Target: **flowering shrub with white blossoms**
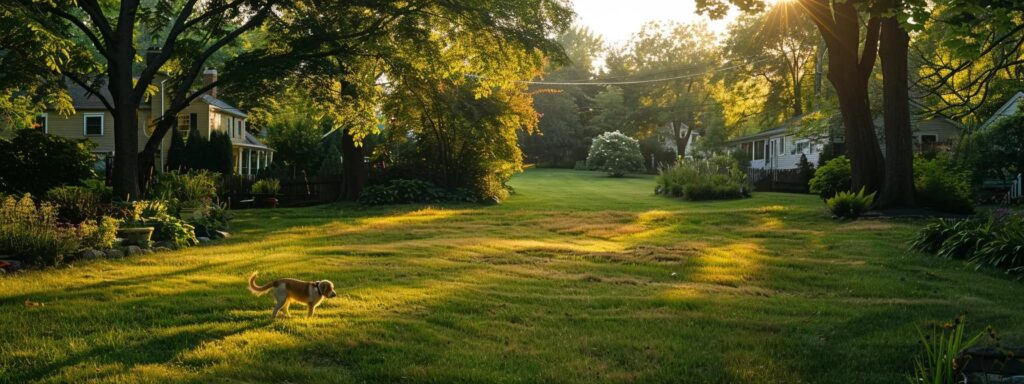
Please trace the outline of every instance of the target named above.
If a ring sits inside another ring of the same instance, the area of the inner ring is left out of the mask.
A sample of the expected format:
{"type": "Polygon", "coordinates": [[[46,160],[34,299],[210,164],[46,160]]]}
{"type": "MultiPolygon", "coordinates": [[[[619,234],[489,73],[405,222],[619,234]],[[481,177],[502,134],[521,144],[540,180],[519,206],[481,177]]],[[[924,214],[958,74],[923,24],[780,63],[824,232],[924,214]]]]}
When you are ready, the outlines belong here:
{"type": "Polygon", "coordinates": [[[638,141],[618,131],[604,133],[594,138],[587,159],[587,166],[591,169],[603,171],[614,177],[621,177],[630,172],[644,171],[643,158],[638,141]]]}

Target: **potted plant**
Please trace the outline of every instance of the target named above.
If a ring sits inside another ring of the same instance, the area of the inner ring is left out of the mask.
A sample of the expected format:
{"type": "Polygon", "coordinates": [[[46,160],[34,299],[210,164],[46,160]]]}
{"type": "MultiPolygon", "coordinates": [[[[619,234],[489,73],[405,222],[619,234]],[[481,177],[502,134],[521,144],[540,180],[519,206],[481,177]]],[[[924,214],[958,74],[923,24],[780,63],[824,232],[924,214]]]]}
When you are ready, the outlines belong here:
{"type": "Polygon", "coordinates": [[[251,189],[257,203],[257,206],[263,208],[276,208],[278,205],[278,201],[277,197],[280,191],[280,182],[276,179],[265,179],[254,182],[251,189]]]}
{"type": "Polygon", "coordinates": [[[155,228],[146,224],[143,218],[143,212],[146,208],[145,204],[133,203],[124,203],[121,208],[124,215],[122,222],[117,232],[117,237],[121,238],[125,244],[145,247],[149,247],[151,242],[151,238],[155,228]]]}

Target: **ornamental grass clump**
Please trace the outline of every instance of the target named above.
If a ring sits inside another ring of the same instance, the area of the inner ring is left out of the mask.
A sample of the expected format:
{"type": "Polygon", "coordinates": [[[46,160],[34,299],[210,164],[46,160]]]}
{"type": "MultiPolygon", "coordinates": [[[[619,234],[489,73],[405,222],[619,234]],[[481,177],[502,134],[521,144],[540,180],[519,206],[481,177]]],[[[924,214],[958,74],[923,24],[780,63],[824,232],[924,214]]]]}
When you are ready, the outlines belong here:
{"type": "Polygon", "coordinates": [[[910,244],[912,249],[950,259],[965,260],[975,268],[994,267],[1020,279],[1024,278],[1024,214],[1007,209],[1002,209],[988,214],[982,214],[966,219],[940,219],[922,228],[910,244]]]}
{"type": "Polygon", "coordinates": [[[644,171],[643,158],[638,141],[618,131],[602,133],[594,139],[588,154],[587,163],[588,168],[603,171],[613,177],[621,177],[631,172],[639,172],[644,171]]]}
{"type": "Polygon", "coordinates": [[[749,196],[750,187],[747,181],[747,175],[742,170],[737,160],[728,156],[715,156],[709,159],[680,160],[676,165],[662,169],[656,179],[656,193],[672,197],[680,197],[692,201],[741,198],[749,196]]]}

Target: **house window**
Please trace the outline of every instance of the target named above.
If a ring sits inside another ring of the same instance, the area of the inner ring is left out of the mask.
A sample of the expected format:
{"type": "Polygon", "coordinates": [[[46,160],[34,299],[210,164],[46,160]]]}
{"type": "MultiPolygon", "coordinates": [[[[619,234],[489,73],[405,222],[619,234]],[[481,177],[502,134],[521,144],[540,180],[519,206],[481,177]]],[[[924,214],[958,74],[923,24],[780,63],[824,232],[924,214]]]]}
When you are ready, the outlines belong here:
{"type": "Polygon", "coordinates": [[[104,133],[104,114],[84,114],[84,135],[89,136],[102,136],[104,133]]]}
{"type": "Polygon", "coordinates": [[[763,160],[765,157],[765,140],[760,140],[755,142],[754,143],[754,153],[753,160],[763,160]]]}
{"type": "Polygon", "coordinates": [[[792,152],[792,154],[804,154],[808,152],[809,146],[810,148],[809,142],[804,141],[802,142],[798,142],[796,143],[796,147],[792,152]]]}
{"type": "Polygon", "coordinates": [[[44,113],[36,116],[35,120],[33,122],[33,128],[40,129],[45,133],[48,133],[48,115],[44,113]]]}
{"type": "Polygon", "coordinates": [[[779,154],[783,154],[785,150],[785,138],[780,138],[778,142],[778,152],[779,154]]]}
{"type": "Polygon", "coordinates": [[[190,113],[187,115],[178,115],[178,128],[183,137],[187,137],[188,133],[193,127],[197,127],[198,123],[198,115],[195,113],[190,113]]]}
{"type": "Polygon", "coordinates": [[[936,149],[937,145],[937,135],[921,135],[921,151],[931,151],[936,149]]]}

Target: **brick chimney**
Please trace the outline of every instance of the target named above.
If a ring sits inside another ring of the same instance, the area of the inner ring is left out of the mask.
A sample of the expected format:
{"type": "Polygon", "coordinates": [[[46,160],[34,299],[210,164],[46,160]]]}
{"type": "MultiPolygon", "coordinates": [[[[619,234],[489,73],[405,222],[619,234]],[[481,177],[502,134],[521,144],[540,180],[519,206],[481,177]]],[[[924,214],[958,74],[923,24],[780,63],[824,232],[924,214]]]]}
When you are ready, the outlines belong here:
{"type": "MultiPolygon", "coordinates": [[[[213,68],[206,68],[203,73],[203,85],[206,86],[217,81],[218,75],[217,70],[213,68]]],[[[217,87],[214,87],[207,92],[210,96],[217,97],[217,87]]]]}

